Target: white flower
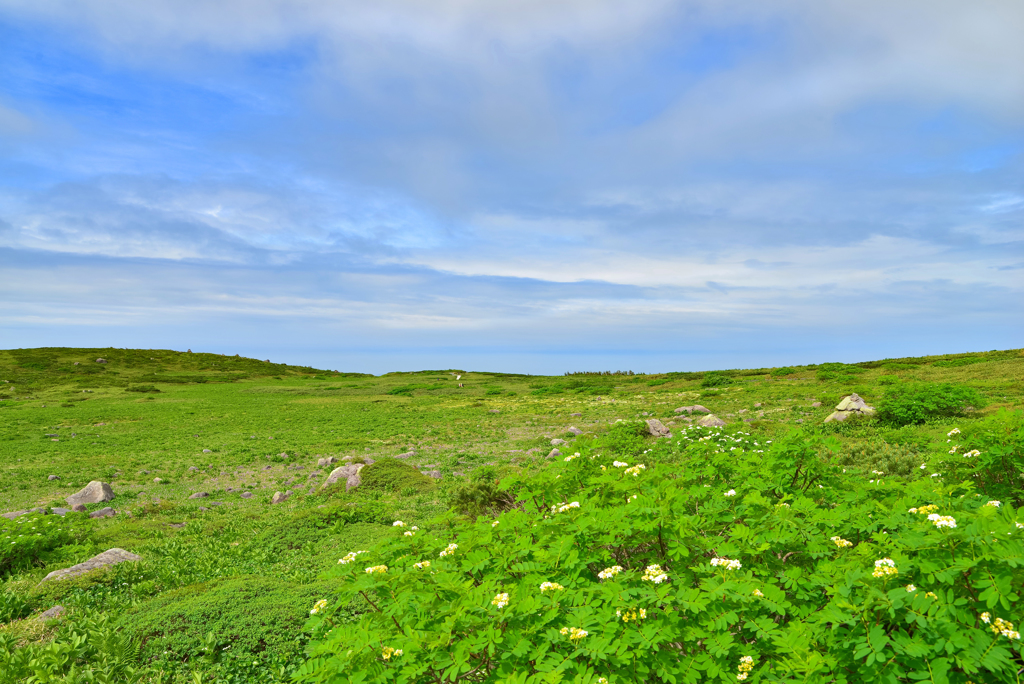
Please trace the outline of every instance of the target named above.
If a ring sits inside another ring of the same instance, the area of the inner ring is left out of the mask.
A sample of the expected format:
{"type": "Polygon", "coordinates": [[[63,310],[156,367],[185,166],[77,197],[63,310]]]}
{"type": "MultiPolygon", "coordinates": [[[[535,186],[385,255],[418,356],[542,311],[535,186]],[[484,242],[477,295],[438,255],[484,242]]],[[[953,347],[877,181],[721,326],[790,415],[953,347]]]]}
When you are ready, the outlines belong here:
{"type": "Polygon", "coordinates": [[[928,514],[928,520],[932,522],[937,528],[957,528],[956,520],[951,516],[943,516],[936,513],[928,514]]]}
{"type": "Polygon", "coordinates": [[[635,477],[639,475],[640,471],[646,469],[644,464],[638,464],[638,465],[625,469],[624,473],[633,475],[635,477]]]}
{"type": "Polygon", "coordinates": [[[898,574],[898,570],[895,565],[895,562],[890,558],[884,558],[875,561],[872,576],[875,577],[885,577],[898,574]]]}
{"type": "Polygon", "coordinates": [[[667,580],[668,576],[664,573],[659,564],[648,565],[641,579],[644,581],[650,581],[654,583],[659,584],[667,580]]]}
{"type": "Polygon", "coordinates": [[[402,521],[398,520],[398,521],[393,522],[393,527],[404,527],[405,525],[406,524],[402,521]]]}
{"type": "Polygon", "coordinates": [[[310,611],[310,615],[315,615],[327,607],[328,603],[326,599],[321,599],[315,603],[313,607],[310,611]]]}
{"type": "Polygon", "coordinates": [[[606,568],[598,573],[599,579],[608,579],[622,572],[623,570],[622,566],[617,565],[606,568]]]}
{"type": "Polygon", "coordinates": [[[926,464],[921,464],[920,467],[920,469],[924,470],[926,468],[926,464]]]}
{"type": "Polygon", "coordinates": [[[909,584],[905,587],[907,592],[912,593],[916,591],[916,586],[912,584],[909,584]]]}
{"type": "Polygon", "coordinates": [[[613,464],[614,467],[627,467],[628,463],[623,462],[619,461],[614,461],[613,464]]]}
{"type": "Polygon", "coordinates": [[[997,508],[1001,506],[1001,502],[997,500],[990,500],[984,505],[986,506],[993,507],[997,508]]]}
{"type": "Polygon", "coordinates": [[[975,449],[972,450],[967,452],[963,454],[964,459],[965,458],[969,458],[978,456],[982,453],[979,450],[975,449]]]}
{"type": "Polygon", "coordinates": [[[383,574],[387,572],[389,566],[383,565],[379,565],[366,568],[365,571],[368,574],[383,574]]]}
{"type": "Polygon", "coordinates": [[[728,570],[735,570],[739,569],[743,566],[739,560],[732,560],[727,558],[718,557],[711,559],[710,564],[713,566],[721,566],[728,570]]]}
{"type": "Polygon", "coordinates": [[[565,589],[561,584],[545,581],[540,585],[540,589],[541,593],[545,593],[549,591],[557,591],[565,589]]]}
{"type": "Polygon", "coordinates": [[[494,520],[491,524],[492,528],[498,525],[500,521],[501,520],[494,520]]]}
{"type": "Polygon", "coordinates": [[[498,593],[492,600],[491,604],[495,606],[499,609],[501,609],[508,605],[509,601],[509,595],[506,593],[498,593]]]}
{"type": "Polygon", "coordinates": [[[418,562],[414,564],[414,567],[418,569],[423,569],[431,566],[430,561],[421,561],[423,562],[418,562]]]}
{"type": "Polygon", "coordinates": [[[445,557],[454,554],[455,550],[458,549],[458,545],[454,543],[451,543],[443,550],[439,553],[439,557],[445,557]]]}
{"type": "Polygon", "coordinates": [[[404,535],[405,536],[410,537],[415,536],[415,532],[411,531],[407,531],[403,533],[404,535]]]}
{"type": "Polygon", "coordinates": [[[566,504],[554,505],[551,507],[552,512],[562,513],[569,510],[574,508],[578,509],[580,505],[578,501],[570,503],[566,504]]]}
{"type": "Polygon", "coordinates": [[[952,437],[953,435],[960,434],[960,430],[958,428],[954,428],[949,432],[947,433],[947,437],[952,437]]]}
{"type": "Polygon", "coordinates": [[[736,493],[735,489],[731,489],[724,493],[724,496],[728,497],[732,497],[736,495],[736,493]]]}
{"type": "Polygon", "coordinates": [[[368,552],[364,550],[365,551],[358,551],[350,552],[345,556],[338,561],[339,564],[346,564],[350,563],[356,559],[357,555],[368,552]]]}

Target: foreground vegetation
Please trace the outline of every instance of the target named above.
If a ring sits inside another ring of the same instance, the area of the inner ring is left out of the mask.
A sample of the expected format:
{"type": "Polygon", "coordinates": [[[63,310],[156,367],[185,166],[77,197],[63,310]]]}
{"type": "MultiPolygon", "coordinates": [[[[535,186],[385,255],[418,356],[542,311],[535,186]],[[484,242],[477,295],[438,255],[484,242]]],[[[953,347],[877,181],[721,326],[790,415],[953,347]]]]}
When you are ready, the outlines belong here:
{"type": "Polygon", "coordinates": [[[851,681],[1017,682],[1022,663],[1018,630],[1024,517],[1017,518],[1024,472],[1024,355],[1020,350],[851,364],[663,375],[578,373],[556,378],[445,371],[362,376],[217,355],[145,350],[38,349],[0,352],[2,510],[57,506],[92,479],[110,482],[116,493],[114,518],[28,514],[0,523],[0,574],[0,682],[57,681],[547,682],[851,681]],[[44,576],[116,546],[143,558],[68,580],[39,582],[44,576]],[[358,489],[320,488],[331,468],[315,466],[326,456],[366,463],[358,489]],[[838,400],[854,391],[880,410],[874,418],[822,423],[838,400]],[[724,428],[696,427],[673,409],[698,402],[730,423],[724,428]],[[672,428],[672,437],[654,437],[644,421],[656,417],[672,428]],[[66,609],[58,619],[38,618],[57,603],[66,609]],[[274,491],[293,492],[284,503],[270,504],[274,491]],[[549,459],[552,438],[566,440],[549,459]]]}

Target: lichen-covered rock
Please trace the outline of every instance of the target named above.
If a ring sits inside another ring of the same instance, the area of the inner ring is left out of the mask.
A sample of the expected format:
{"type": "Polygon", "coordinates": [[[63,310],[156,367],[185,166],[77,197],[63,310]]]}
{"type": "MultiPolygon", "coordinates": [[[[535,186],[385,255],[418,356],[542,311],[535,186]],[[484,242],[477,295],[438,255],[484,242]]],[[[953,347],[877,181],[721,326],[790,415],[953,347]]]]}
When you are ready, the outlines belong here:
{"type": "Polygon", "coordinates": [[[708,427],[723,427],[727,424],[723,420],[714,415],[709,413],[709,414],[698,419],[695,424],[708,427]]]}
{"type": "Polygon", "coordinates": [[[359,473],[365,464],[349,464],[335,469],[330,473],[322,488],[325,488],[343,480],[346,482],[346,492],[357,487],[361,484],[361,479],[359,473]]]}
{"type": "Polygon", "coordinates": [[[93,519],[100,518],[113,517],[116,515],[116,511],[110,507],[105,507],[89,514],[89,517],[93,519]]]}
{"type": "Polygon", "coordinates": [[[670,431],[659,419],[647,419],[646,423],[648,431],[651,435],[659,437],[670,436],[670,431]]]}
{"type": "Polygon", "coordinates": [[[567,432],[569,432],[577,436],[583,435],[583,431],[578,428],[574,426],[570,426],[567,430],[567,432]]]}
{"type": "Polygon", "coordinates": [[[875,414],[875,409],[867,404],[860,396],[855,393],[843,398],[836,406],[834,412],[825,418],[824,422],[842,422],[852,416],[871,416],[875,414]]]}
{"type": "Polygon", "coordinates": [[[336,457],[325,457],[323,458],[319,458],[317,462],[317,466],[320,467],[330,465],[336,463],[336,457]]]}
{"type": "Polygon", "coordinates": [[[693,412],[710,414],[710,410],[705,407],[701,405],[693,405],[691,406],[685,406],[677,408],[673,411],[676,413],[695,413],[693,412]]]}
{"type": "Polygon", "coordinates": [[[282,503],[289,498],[290,494],[286,492],[281,492],[279,491],[274,493],[271,502],[273,504],[277,504],[282,503]]]}
{"type": "Polygon", "coordinates": [[[119,548],[114,548],[103,552],[84,562],[65,569],[56,570],[48,574],[42,581],[61,580],[76,576],[98,569],[119,563],[130,561],[135,562],[143,559],[139,556],[119,548]]]}
{"type": "Polygon", "coordinates": [[[88,485],[78,492],[66,498],[66,502],[70,505],[82,504],[99,503],[113,500],[115,496],[110,484],[98,481],[91,481],[88,485]]]}
{"type": "Polygon", "coordinates": [[[438,480],[442,478],[442,473],[437,470],[428,470],[426,471],[421,471],[421,474],[438,480]]]}

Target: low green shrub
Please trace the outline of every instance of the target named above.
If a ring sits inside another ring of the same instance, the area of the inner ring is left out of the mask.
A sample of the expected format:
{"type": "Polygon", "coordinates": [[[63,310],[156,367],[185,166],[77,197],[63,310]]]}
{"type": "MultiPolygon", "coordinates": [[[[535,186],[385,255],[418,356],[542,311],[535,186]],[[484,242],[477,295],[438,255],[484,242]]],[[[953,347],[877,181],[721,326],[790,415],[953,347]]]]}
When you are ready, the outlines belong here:
{"type": "Polygon", "coordinates": [[[898,376],[890,375],[883,375],[878,377],[877,382],[879,385],[886,386],[891,385],[898,384],[900,380],[898,376]]]}
{"type": "Polygon", "coordinates": [[[700,387],[704,388],[721,387],[735,385],[737,381],[728,375],[722,372],[712,371],[703,374],[700,387]]]}
{"type": "Polygon", "coordinates": [[[967,366],[986,361],[988,359],[975,357],[968,357],[964,358],[961,358],[935,361],[932,365],[938,368],[951,368],[967,366]]]}
{"type": "Polygon", "coordinates": [[[980,490],[993,497],[1020,505],[1024,504],[1024,412],[1001,410],[996,414],[966,427],[962,431],[957,427],[947,433],[948,451],[942,455],[940,470],[950,478],[974,481],[980,490]]]}
{"type": "Polygon", "coordinates": [[[896,445],[877,440],[856,440],[844,444],[839,453],[836,463],[847,468],[858,468],[861,472],[888,477],[892,476],[903,477],[918,476],[923,457],[917,450],[905,445],[896,445]]]}
{"type": "Polygon", "coordinates": [[[359,474],[361,481],[360,490],[374,490],[387,492],[398,491],[408,488],[412,488],[419,492],[431,491],[436,488],[436,482],[433,478],[423,475],[415,468],[402,460],[389,457],[384,457],[361,469],[359,474]]]}
{"type": "Polygon", "coordinates": [[[816,372],[816,378],[820,381],[833,381],[850,382],[856,380],[856,375],[863,372],[865,370],[857,366],[847,364],[830,362],[818,365],[816,372]]]}
{"type": "Polygon", "coordinates": [[[780,368],[776,368],[771,371],[771,376],[776,377],[783,377],[795,374],[798,372],[793,368],[789,367],[782,367],[780,368]]]}
{"type": "Polygon", "coordinates": [[[55,550],[64,545],[84,536],[88,527],[88,518],[75,514],[69,514],[65,517],[29,513],[10,520],[0,517],[0,577],[4,577],[14,572],[26,570],[33,567],[42,567],[55,550]]]}
{"type": "Polygon", "coordinates": [[[0,591],[0,624],[7,623],[24,617],[31,613],[32,609],[32,604],[24,599],[20,596],[4,591],[0,591]]]}
{"type": "Polygon", "coordinates": [[[145,393],[159,393],[161,390],[152,385],[131,385],[124,391],[128,392],[145,393]]]}
{"type": "MultiPolygon", "coordinates": [[[[602,435],[598,439],[594,447],[627,456],[634,456],[644,452],[649,448],[651,443],[655,438],[651,436],[645,421],[622,421],[615,423],[602,435]]],[[[586,444],[582,440],[581,445],[586,444]]]]}
{"type": "Polygon", "coordinates": [[[983,407],[984,402],[980,394],[974,388],[948,383],[906,383],[889,389],[878,407],[877,418],[886,423],[898,426],[924,423],[931,420],[942,420],[966,415],[969,410],[983,407]]]}

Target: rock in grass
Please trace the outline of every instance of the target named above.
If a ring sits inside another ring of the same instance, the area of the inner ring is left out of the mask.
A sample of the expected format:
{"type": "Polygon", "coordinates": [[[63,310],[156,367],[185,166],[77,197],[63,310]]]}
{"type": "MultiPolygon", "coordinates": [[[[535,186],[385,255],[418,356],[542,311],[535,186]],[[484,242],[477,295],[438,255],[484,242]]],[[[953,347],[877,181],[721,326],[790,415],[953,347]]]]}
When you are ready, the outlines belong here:
{"type": "Polygon", "coordinates": [[[673,411],[676,413],[695,413],[693,412],[711,414],[710,410],[705,407],[701,405],[694,405],[690,406],[679,407],[673,411]]]}
{"type": "Polygon", "coordinates": [[[37,619],[41,621],[60,618],[65,611],[64,607],[60,605],[56,605],[39,615],[37,619]]]}
{"type": "Polygon", "coordinates": [[[104,364],[108,363],[106,359],[101,358],[97,358],[95,362],[100,364],[104,364]]]}
{"type": "Polygon", "coordinates": [[[654,418],[646,420],[648,431],[651,435],[659,437],[670,436],[670,430],[659,420],[654,418]]]}
{"type": "Polygon", "coordinates": [[[246,491],[241,494],[241,498],[247,499],[252,498],[253,494],[250,492],[246,491]]]}
{"type": "Polygon", "coordinates": [[[59,476],[55,475],[48,475],[48,481],[53,481],[62,479],[59,476]]]}
{"type": "Polygon", "coordinates": [[[727,424],[722,420],[714,415],[710,413],[696,421],[697,426],[698,425],[709,427],[723,427],[727,424]]]}
{"type": "Polygon", "coordinates": [[[329,465],[333,464],[338,460],[334,457],[326,457],[324,458],[320,458],[317,462],[317,466],[320,467],[329,465]]]}
{"type": "Polygon", "coordinates": [[[569,432],[577,436],[582,435],[583,431],[579,429],[574,426],[570,426],[567,430],[567,432],[569,432]]]}
{"type": "Polygon", "coordinates": [[[277,504],[281,503],[285,501],[289,498],[289,494],[278,491],[273,495],[271,503],[273,504],[277,504]]]}
{"type": "Polygon", "coordinates": [[[546,457],[547,458],[549,459],[554,458],[561,456],[561,453],[559,449],[555,448],[550,451],[546,457]]]}
{"type": "Polygon", "coordinates": [[[110,507],[105,507],[89,514],[89,517],[94,519],[99,518],[114,517],[116,513],[114,509],[110,507]]]}
{"type": "Polygon", "coordinates": [[[424,471],[420,471],[422,475],[424,475],[438,480],[442,478],[442,473],[437,470],[428,470],[424,471]]]}
{"type": "Polygon", "coordinates": [[[407,459],[416,455],[415,452],[410,451],[394,456],[394,458],[403,460],[407,459]]]}
{"type": "Polygon", "coordinates": [[[109,484],[98,481],[91,481],[86,487],[74,494],[66,498],[66,502],[70,505],[95,503],[99,503],[112,500],[116,497],[109,484]]]}
{"type": "Polygon", "coordinates": [[[327,479],[321,488],[323,489],[343,480],[346,482],[346,492],[361,485],[361,480],[359,472],[364,466],[364,464],[349,464],[335,469],[330,473],[327,479]]]}
{"type": "Polygon", "coordinates": [[[48,574],[42,581],[61,580],[80,575],[93,570],[128,561],[135,562],[143,559],[139,556],[119,548],[114,548],[103,552],[84,562],[65,569],[56,570],[48,574]]]}
{"type": "Polygon", "coordinates": [[[86,512],[87,510],[85,505],[83,504],[74,504],[76,505],[72,506],[72,511],[77,512],[86,512]]]}
{"type": "Polygon", "coordinates": [[[206,492],[197,492],[187,497],[190,499],[200,499],[208,497],[210,495],[206,492]]]}
{"type": "Polygon", "coordinates": [[[875,414],[875,409],[867,404],[860,396],[855,393],[843,398],[835,408],[835,411],[827,417],[824,421],[826,423],[834,421],[841,422],[852,416],[871,416],[875,414]]]}
{"type": "Polygon", "coordinates": [[[575,417],[581,417],[582,415],[582,413],[576,412],[575,413],[571,413],[570,416],[575,417]]]}
{"type": "Polygon", "coordinates": [[[68,513],[73,511],[70,509],[59,507],[51,508],[51,513],[63,517],[68,513]]]}
{"type": "Polygon", "coordinates": [[[551,442],[550,442],[552,446],[558,446],[566,444],[566,441],[558,438],[556,438],[551,440],[551,442]]]}

